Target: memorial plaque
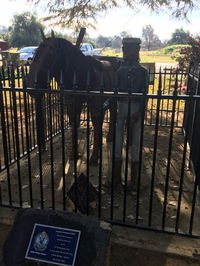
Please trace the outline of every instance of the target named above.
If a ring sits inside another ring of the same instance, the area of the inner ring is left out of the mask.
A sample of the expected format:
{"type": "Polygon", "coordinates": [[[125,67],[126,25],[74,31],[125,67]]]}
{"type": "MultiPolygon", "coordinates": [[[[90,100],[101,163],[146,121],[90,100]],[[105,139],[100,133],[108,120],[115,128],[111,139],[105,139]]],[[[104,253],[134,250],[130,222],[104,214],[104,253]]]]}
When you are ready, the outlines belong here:
{"type": "Polygon", "coordinates": [[[28,259],[45,262],[50,263],[57,265],[74,266],[80,237],[81,231],[64,228],[39,224],[35,224],[26,254],[25,258],[28,259]]]}
{"type": "Polygon", "coordinates": [[[8,266],[32,266],[59,265],[90,266],[105,266],[109,261],[110,237],[110,229],[109,224],[103,223],[96,218],[91,216],[87,216],[76,213],[62,211],[31,209],[20,209],[17,214],[12,228],[5,242],[3,252],[3,265],[8,266]]]}

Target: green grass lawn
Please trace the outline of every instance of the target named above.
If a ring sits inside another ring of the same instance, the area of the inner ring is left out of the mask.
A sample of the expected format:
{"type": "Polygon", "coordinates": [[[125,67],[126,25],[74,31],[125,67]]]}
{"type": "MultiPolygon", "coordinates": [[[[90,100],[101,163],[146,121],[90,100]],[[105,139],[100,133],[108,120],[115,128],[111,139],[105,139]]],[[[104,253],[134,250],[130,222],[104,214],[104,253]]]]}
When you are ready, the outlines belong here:
{"type": "Polygon", "coordinates": [[[148,52],[144,51],[143,53],[141,50],[140,55],[140,61],[142,62],[151,63],[149,62],[162,63],[175,63],[177,62],[173,59],[172,59],[171,55],[159,54],[153,54],[152,52],[148,52]]]}
{"type": "MultiPolygon", "coordinates": [[[[176,61],[171,57],[173,56],[178,53],[179,53],[179,48],[183,46],[184,45],[172,45],[161,49],[152,51],[145,51],[141,50],[140,53],[140,61],[148,63],[148,62],[163,63],[176,63],[176,61]]],[[[103,55],[110,56],[115,56],[122,57],[122,52],[119,50],[117,51],[113,49],[108,49],[103,52],[103,55]]]]}
{"type": "MultiPolygon", "coordinates": [[[[149,62],[162,63],[176,63],[176,62],[173,58],[172,60],[172,56],[168,54],[157,54],[153,52],[155,51],[141,51],[140,54],[140,62],[151,63],[149,62]]],[[[113,56],[122,57],[122,53],[119,52],[117,53],[116,54],[114,50],[110,50],[103,52],[103,55],[108,56],[113,56]]]]}

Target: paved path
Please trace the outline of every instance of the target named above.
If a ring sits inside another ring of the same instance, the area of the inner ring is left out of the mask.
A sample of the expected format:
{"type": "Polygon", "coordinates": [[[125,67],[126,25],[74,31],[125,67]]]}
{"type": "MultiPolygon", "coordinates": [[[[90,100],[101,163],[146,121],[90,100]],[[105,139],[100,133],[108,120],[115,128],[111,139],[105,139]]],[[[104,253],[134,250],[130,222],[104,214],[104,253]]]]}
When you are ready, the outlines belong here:
{"type": "Polygon", "coordinates": [[[159,71],[161,67],[161,70],[164,70],[164,68],[169,68],[170,70],[171,66],[173,68],[177,68],[178,64],[177,66],[177,63],[156,63],[156,71],[159,71]]]}

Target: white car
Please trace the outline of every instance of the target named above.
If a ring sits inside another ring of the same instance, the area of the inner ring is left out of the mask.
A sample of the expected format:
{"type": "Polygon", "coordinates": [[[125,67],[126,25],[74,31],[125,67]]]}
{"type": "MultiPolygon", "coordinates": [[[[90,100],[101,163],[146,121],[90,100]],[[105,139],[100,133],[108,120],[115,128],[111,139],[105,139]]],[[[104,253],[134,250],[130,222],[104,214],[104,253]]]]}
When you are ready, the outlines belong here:
{"type": "Polygon", "coordinates": [[[38,47],[36,46],[31,46],[29,47],[25,47],[21,49],[18,51],[20,55],[20,61],[24,63],[25,64],[30,65],[32,61],[34,55],[38,47]]]}
{"type": "Polygon", "coordinates": [[[100,51],[96,51],[93,47],[92,44],[88,43],[83,43],[82,45],[81,43],[80,50],[81,50],[83,54],[88,55],[92,55],[90,56],[95,55],[101,54],[100,53],[100,51]]]}

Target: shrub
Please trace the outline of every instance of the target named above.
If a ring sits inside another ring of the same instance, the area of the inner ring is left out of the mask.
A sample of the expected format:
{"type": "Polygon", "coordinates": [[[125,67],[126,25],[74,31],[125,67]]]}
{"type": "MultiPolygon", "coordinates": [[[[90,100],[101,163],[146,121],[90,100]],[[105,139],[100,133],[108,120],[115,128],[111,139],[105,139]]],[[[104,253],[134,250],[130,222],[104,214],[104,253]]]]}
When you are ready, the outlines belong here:
{"type": "Polygon", "coordinates": [[[190,63],[197,64],[200,62],[200,38],[199,36],[195,38],[191,37],[188,37],[187,40],[186,39],[188,45],[184,47],[181,47],[178,54],[174,56],[174,58],[178,63],[179,67],[182,69],[188,69],[190,63]]]}

